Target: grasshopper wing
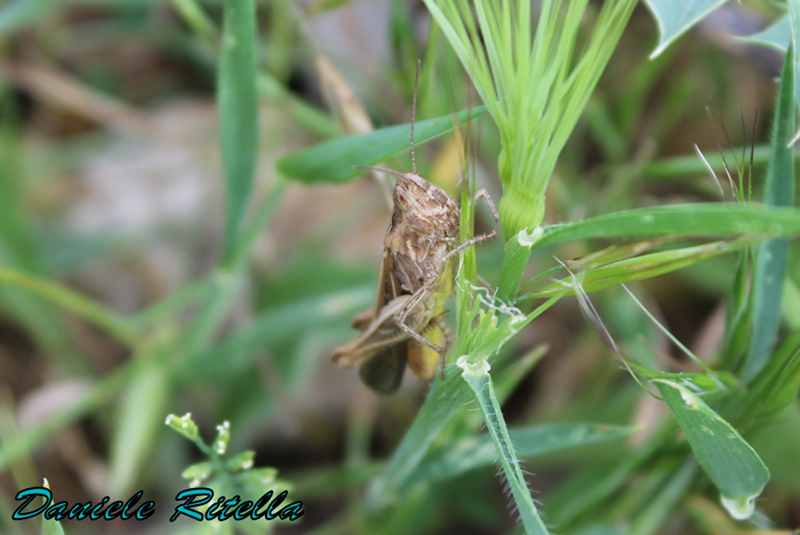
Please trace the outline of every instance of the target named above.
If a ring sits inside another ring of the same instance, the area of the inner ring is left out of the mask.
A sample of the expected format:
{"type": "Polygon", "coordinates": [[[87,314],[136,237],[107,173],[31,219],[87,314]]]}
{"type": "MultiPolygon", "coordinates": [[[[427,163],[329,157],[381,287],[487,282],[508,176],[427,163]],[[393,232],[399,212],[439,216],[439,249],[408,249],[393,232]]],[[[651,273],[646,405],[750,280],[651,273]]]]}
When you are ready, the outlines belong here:
{"type": "Polygon", "coordinates": [[[395,263],[393,254],[389,249],[385,249],[383,255],[380,270],[376,300],[373,306],[356,314],[351,321],[351,326],[355,329],[364,332],[378,316],[383,308],[395,298],[402,294],[400,283],[395,272],[395,263]]]}
{"type": "Polygon", "coordinates": [[[356,340],[336,350],[332,358],[336,364],[346,368],[360,365],[359,375],[366,385],[377,392],[385,395],[393,393],[399,386],[406,367],[406,348],[408,337],[399,327],[394,320],[394,316],[410,296],[400,295],[402,291],[394,269],[394,258],[391,251],[386,249],[383,256],[376,300],[373,308],[356,315],[353,320],[352,326],[363,332],[356,340]]]}
{"type": "Polygon", "coordinates": [[[359,375],[363,383],[376,392],[383,395],[393,394],[400,387],[406,366],[406,356],[402,348],[408,342],[400,342],[378,352],[363,363],[359,369],[359,375]]]}

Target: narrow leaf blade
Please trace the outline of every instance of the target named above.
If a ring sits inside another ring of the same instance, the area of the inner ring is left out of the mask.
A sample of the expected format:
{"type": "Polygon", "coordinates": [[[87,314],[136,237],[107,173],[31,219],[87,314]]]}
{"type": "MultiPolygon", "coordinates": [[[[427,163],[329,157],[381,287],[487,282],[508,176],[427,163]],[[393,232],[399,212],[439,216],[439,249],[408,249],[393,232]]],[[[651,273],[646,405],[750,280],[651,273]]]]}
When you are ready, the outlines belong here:
{"type": "Polygon", "coordinates": [[[458,363],[463,370],[462,377],[472,390],[482,412],[506,479],[526,533],[530,535],[545,535],[549,533],[535,506],[523,474],[501,410],[493,389],[488,361],[484,360],[475,364],[467,363],[467,356],[461,356],[458,363]]]}
{"type": "Polygon", "coordinates": [[[225,0],[224,23],[218,75],[218,102],[220,118],[220,138],[226,189],[226,250],[229,255],[238,236],[250,195],[256,165],[257,149],[257,125],[256,40],[255,6],[253,0],[225,0]]]}
{"type": "MultiPolygon", "coordinates": [[[[284,176],[309,184],[324,182],[331,183],[345,183],[364,173],[353,166],[374,165],[405,149],[410,148],[410,124],[378,129],[371,133],[334,139],[285,157],[277,163],[277,168],[284,176]]],[[[482,115],[486,110],[484,105],[458,113],[456,120],[450,115],[419,122],[415,126],[415,142],[418,145],[454,129],[454,124],[462,124],[466,121],[482,115]]]]}
{"type": "MultiPolygon", "coordinates": [[[[789,239],[784,237],[763,243],[757,249],[752,287],[753,336],[743,375],[745,380],[753,379],[766,364],[777,336],[780,323],[780,307],[789,249],[789,239]]],[[[764,195],[764,204],[776,206],[787,206],[792,204],[794,197],[794,148],[789,146],[795,127],[795,106],[793,54],[791,47],[785,59],[779,90],[772,136],[772,148],[767,173],[764,195]]]]}
{"type": "MultiPolygon", "coordinates": [[[[756,233],[766,233],[778,236],[793,236],[800,233],[800,210],[794,208],[770,207],[754,204],[747,206],[729,206],[713,203],[684,204],[635,209],[612,213],[576,222],[547,226],[541,236],[528,245],[533,248],[576,240],[595,238],[672,236],[677,238],[690,237],[728,237],[756,233]]],[[[523,243],[523,238],[514,238],[523,243]]]]}

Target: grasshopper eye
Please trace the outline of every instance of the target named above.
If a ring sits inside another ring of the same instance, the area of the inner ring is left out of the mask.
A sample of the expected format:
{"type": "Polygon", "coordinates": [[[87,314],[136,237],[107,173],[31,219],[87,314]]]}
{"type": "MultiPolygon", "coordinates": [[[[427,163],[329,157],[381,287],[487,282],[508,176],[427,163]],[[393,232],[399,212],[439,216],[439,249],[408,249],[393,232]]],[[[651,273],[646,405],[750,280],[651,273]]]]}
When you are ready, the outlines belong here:
{"type": "Polygon", "coordinates": [[[395,207],[403,211],[409,211],[412,207],[412,200],[410,196],[407,191],[396,188],[394,198],[395,203],[395,207]]]}

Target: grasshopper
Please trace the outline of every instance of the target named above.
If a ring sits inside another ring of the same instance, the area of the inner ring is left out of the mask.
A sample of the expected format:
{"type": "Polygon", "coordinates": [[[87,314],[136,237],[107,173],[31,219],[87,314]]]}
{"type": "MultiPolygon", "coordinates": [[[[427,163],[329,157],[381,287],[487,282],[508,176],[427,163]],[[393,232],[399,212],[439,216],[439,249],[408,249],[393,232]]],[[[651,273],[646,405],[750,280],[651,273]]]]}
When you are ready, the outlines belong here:
{"type": "MultiPolygon", "coordinates": [[[[360,366],[359,374],[365,384],[380,394],[392,394],[399,386],[407,363],[417,377],[423,380],[431,379],[450,344],[449,332],[443,320],[446,301],[454,289],[457,265],[457,254],[464,249],[496,236],[495,231],[458,243],[460,210],[456,202],[442,190],[417,173],[414,148],[414,129],[419,68],[418,63],[412,106],[411,135],[412,173],[406,173],[379,167],[358,167],[396,175],[398,179],[393,192],[393,215],[385,239],[375,305],[353,317],[352,326],[363,333],[354,341],[335,350],[332,357],[333,362],[344,368],[360,366]]],[[[485,190],[481,188],[475,196],[485,198],[495,218],[499,220],[496,209],[485,190]]]]}

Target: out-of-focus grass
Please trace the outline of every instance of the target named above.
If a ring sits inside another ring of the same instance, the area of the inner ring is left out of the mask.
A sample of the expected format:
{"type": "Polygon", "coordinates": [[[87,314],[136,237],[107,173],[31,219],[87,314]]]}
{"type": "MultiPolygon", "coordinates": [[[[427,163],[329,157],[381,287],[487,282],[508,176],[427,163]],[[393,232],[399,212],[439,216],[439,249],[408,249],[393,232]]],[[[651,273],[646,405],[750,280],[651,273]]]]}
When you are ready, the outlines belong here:
{"type": "MultiPolygon", "coordinates": [[[[409,381],[397,396],[378,400],[347,371],[332,368],[329,350],[352,335],[348,318],[372,303],[380,250],[389,215],[379,184],[355,177],[352,166],[378,163],[408,170],[407,124],[416,59],[424,58],[419,92],[417,162],[422,175],[439,178],[453,196],[463,168],[449,159],[452,137],[422,142],[466,120],[454,112],[473,107],[452,39],[414,2],[292,2],[117,0],[110,2],[24,0],[0,6],[0,455],[0,532],[23,533],[28,527],[10,520],[16,490],[48,479],[58,501],[124,497],[140,487],[168,510],[184,468],[198,459],[162,425],[167,413],[191,412],[202,429],[227,419],[233,424],[232,448],[256,450],[255,462],[292,484],[291,498],[306,500],[303,520],[275,526],[278,533],[513,533],[516,523],[490,467],[498,449],[526,528],[536,523],[529,485],[548,526],[561,533],[711,533],[759,525],[733,523],[718,503],[718,492],[751,493],[736,470],[720,473],[725,455],[756,469],[760,453],[774,478],[757,505],[780,529],[798,527],[791,515],[799,497],[789,474],[798,474],[797,448],[797,331],[783,338],[783,325],[797,330],[797,253],[788,240],[754,245],[768,234],[797,235],[800,221],[794,208],[749,208],[749,183],[731,193],[723,164],[747,177],[753,141],[752,198],[789,206],[793,151],[782,148],[791,127],[785,97],[776,112],[773,83],[781,62],[747,49],[719,47],[700,33],[689,34],[652,63],[645,58],[655,40],[646,12],[635,12],[581,119],[579,105],[561,130],[557,105],[547,106],[547,123],[560,132],[545,160],[556,168],[524,168],[540,175],[542,231],[523,227],[525,251],[514,251],[519,213],[503,222],[509,244],[486,243],[464,253],[456,307],[450,317],[460,349],[431,387],[409,381]],[[614,355],[593,335],[569,297],[583,285],[625,356],[614,355]],[[649,309],[714,372],[706,373],[670,348],[670,342],[617,286],[628,281],[649,309]],[[454,362],[464,354],[463,364],[490,358],[491,368],[471,392],[454,362]],[[357,139],[339,138],[339,127],[366,115],[385,128],[357,139]],[[722,178],[724,205],[704,163],[692,152],[696,142],[722,178]],[[328,113],[313,72],[321,57],[336,74],[325,77],[328,113]],[[667,399],[660,404],[618,367],[624,357],[642,382],[667,399]],[[502,303],[477,285],[476,274],[502,287],[502,303]],[[534,297],[549,297],[548,309],[520,332],[538,305],[534,297]],[[729,435],[728,441],[707,438],[702,426],[729,435]],[[733,288],[708,287],[706,280],[733,280],[733,288]],[[785,449],[767,438],[784,428],[785,449]],[[769,118],[752,129],[754,110],[769,118]],[[574,278],[551,257],[567,259],[574,278]],[[790,260],[776,264],[775,246],[790,260]]],[[[490,83],[511,100],[489,103],[500,131],[485,116],[470,123],[476,157],[470,186],[487,187],[497,201],[526,154],[544,152],[523,115],[545,101],[525,102],[545,85],[513,86],[519,58],[491,58],[508,72],[481,72],[484,97],[490,83]],[[521,148],[498,175],[497,162],[507,161],[509,131],[521,148]]],[[[599,17],[593,2],[586,13],[573,6],[578,47],[566,32],[560,58],[582,51],[586,27],[599,17]]],[[[472,196],[462,188],[464,239],[473,231],[472,196]]],[[[105,526],[64,521],[65,533],[102,533],[105,526]]],[[[158,517],[129,529],[169,529],[158,517]]],[[[559,66],[538,71],[564,82],[559,66]]],[[[479,212],[477,234],[493,223],[479,212]]],[[[752,12],[733,10],[736,20],[751,20],[752,12]]],[[[567,95],[546,93],[556,102],[574,102],[567,95]]],[[[483,43],[491,53],[512,43],[483,43]]]]}

